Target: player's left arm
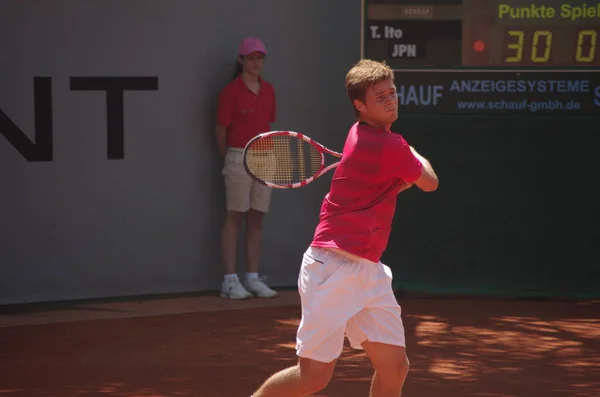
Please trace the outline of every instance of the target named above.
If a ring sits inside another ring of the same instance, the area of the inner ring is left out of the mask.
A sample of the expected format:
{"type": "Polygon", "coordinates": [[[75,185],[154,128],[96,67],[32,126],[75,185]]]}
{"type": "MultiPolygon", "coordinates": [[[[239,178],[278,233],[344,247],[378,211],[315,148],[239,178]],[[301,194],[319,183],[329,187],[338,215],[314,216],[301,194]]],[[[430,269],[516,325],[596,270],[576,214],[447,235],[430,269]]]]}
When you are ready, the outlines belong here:
{"type": "Polygon", "coordinates": [[[412,153],[421,164],[422,168],[421,176],[416,180],[414,182],[420,189],[426,192],[431,192],[437,190],[439,183],[438,178],[430,162],[426,158],[421,155],[411,146],[409,146],[412,153]]]}
{"type": "Polygon", "coordinates": [[[398,189],[397,194],[398,194],[404,191],[409,189],[410,188],[415,184],[413,183],[405,183],[398,189]]]}
{"type": "Polygon", "coordinates": [[[399,188],[398,193],[411,188],[415,182],[422,176],[425,166],[417,156],[416,157],[411,148],[401,135],[395,133],[391,138],[389,143],[385,147],[383,153],[386,166],[386,170],[389,174],[391,178],[397,178],[402,179],[405,183],[399,188]]]}

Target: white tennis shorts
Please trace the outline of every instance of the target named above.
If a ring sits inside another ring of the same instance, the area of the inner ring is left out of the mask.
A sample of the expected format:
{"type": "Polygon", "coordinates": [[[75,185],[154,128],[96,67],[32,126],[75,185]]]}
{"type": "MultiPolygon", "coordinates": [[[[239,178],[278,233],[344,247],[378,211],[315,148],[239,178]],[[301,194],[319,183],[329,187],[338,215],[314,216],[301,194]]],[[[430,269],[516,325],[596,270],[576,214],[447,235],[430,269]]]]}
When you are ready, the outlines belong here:
{"type": "Polygon", "coordinates": [[[366,260],[354,260],[331,251],[310,246],[304,255],[298,281],[298,285],[302,307],[302,318],[297,333],[296,351],[298,356],[324,362],[330,362],[339,357],[343,349],[344,337],[347,336],[351,346],[356,349],[362,349],[361,344],[366,340],[405,347],[405,336],[400,307],[392,291],[392,273],[390,268],[380,262],[376,264],[366,260]]]}

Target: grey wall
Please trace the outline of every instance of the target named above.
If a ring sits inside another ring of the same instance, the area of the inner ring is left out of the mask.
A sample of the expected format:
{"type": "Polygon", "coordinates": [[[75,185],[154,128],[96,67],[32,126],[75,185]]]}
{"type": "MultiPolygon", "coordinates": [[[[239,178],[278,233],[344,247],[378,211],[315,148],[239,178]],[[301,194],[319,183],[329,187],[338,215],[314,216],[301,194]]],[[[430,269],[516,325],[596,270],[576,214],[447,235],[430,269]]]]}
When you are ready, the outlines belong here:
{"type": "MultiPolygon", "coordinates": [[[[3,135],[11,134],[6,118],[0,124],[0,304],[192,291],[217,290],[221,282],[219,235],[224,213],[224,194],[213,134],[218,91],[228,82],[240,39],[250,34],[263,38],[269,51],[264,76],[274,84],[278,97],[278,121],[272,128],[301,131],[334,148],[340,148],[353,117],[344,92],[344,73],[360,56],[360,0],[314,0],[292,1],[270,0],[224,0],[213,2],[192,0],[66,1],[3,0],[0,5],[0,110],[35,143],[33,77],[51,77],[54,155],[51,161],[27,161],[3,135]],[[70,78],[91,76],[127,77],[146,76],[158,78],[158,90],[128,91],[124,93],[124,159],[107,159],[106,93],[102,91],[71,91],[70,78]]],[[[262,270],[274,286],[295,285],[302,253],[312,236],[321,200],[329,185],[327,177],[301,190],[274,192],[272,211],[266,219],[262,270]]]]}

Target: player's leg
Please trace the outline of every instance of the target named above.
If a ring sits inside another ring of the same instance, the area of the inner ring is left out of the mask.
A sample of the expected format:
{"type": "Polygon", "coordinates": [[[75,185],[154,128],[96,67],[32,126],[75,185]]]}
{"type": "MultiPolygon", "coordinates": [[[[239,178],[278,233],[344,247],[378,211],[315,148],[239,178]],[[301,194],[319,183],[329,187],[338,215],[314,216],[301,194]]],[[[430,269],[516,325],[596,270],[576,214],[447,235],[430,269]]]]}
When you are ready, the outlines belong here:
{"type": "Polygon", "coordinates": [[[375,266],[368,267],[362,275],[365,281],[365,288],[370,298],[366,307],[348,321],[347,332],[348,338],[352,347],[365,350],[369,357],[375,370],[371,388],[371,397],[399,397],[409,368],[409,364],[405,348],[405,334],[401,314],[401,309],[395,297],[391,286],[392,276],[390,268],[380,263],[375,266]]]}
{"type": "Polygon", "coordinates": [[[225,270],[225,274],[221,291],[221,297],[232,299],[245,299],[252,296],[242,285],[237,275],[236,267],[237,251],[237,242],[243,218],[250,208],[251,182],[240,172],[241,160],[241,154],[235,151],[229,150],[225,157],[225,161],[223,172],[225,184],[226,202],[227,211],[221,237],[221,246],[223,262],[225,270]]]}
{"type": "Polygon", "coordinates": [[[271,198],[271,188],[253,181],[251,186],[250,201],[250,208],[247,219],[246,241],[247,265],[247,277],[245,283],[246,288],[257,297],[264,298],[272,298],[277,296],[277,292],[268,287],[263,278],[259,278],[259,269],[262,233],[262,224],[264,216],[269,210],[271,198]]]}
{"type": "Polygon", "coordinates": [[[300,357],[297,364],[274,374],[254,393],[252,397],[305,397],[317,392],[325,388],[329,382],[335,368],[336,360],[326,363],[300,357]]]}
{"type": "Polygon", "coordinates": [[[301,299],[302,317],[297,334],[296,350],[300,360],[297,365],[272,376],[259,388],[253,397],[303,397],[313,394],[327,386],[333,372],[336,361],[343,349],[346,324],[349,319],[363,308],[364,297],[360,290],[360,280],[356,278],[352,263],[347,259],[320,249],[309,248],[304,255],[298,278],[298,289],[301,299]]]}
{"type": "Polygon", "coordinates": [[[370,397],[397,397],[401,396],[401,392],[409,369],[409,362],[406,354],[405,347],[395,345],[366,341],[361,345],[369,357],[375,370],[371,386],[370,397]]]}

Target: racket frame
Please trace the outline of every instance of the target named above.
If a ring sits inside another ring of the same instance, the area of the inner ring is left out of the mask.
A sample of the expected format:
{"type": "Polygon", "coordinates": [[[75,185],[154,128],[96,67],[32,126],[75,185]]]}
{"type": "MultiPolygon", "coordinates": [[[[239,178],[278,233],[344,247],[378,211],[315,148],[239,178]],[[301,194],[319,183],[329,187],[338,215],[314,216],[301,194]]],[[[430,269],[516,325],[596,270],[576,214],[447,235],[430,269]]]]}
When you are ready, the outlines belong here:
{"type": "Polygon", "coordinates": [[[340,164],[340,161],[335,162],[325,167],[325,153],[341,159],[342,155],[341,153],[334,151],[305,135],[294,131],[285,131],[271,131],[259,134],[252,138],[246,145],[243,152],[243,165],[248,175],[255,181],[271,188],[288,189],[303,187],[312,182],[330,170],[336,167],[340,164]],[[247,162],[247,157],[248,149],[255,141],[266,138],[277,136],[288,136],[300,139],[308,143],[317,148],[321,157],[321,163],[320,167],[314,175],[300,182],[281,185],[268,182],[256,177],[249,169],[247,162]]]}

